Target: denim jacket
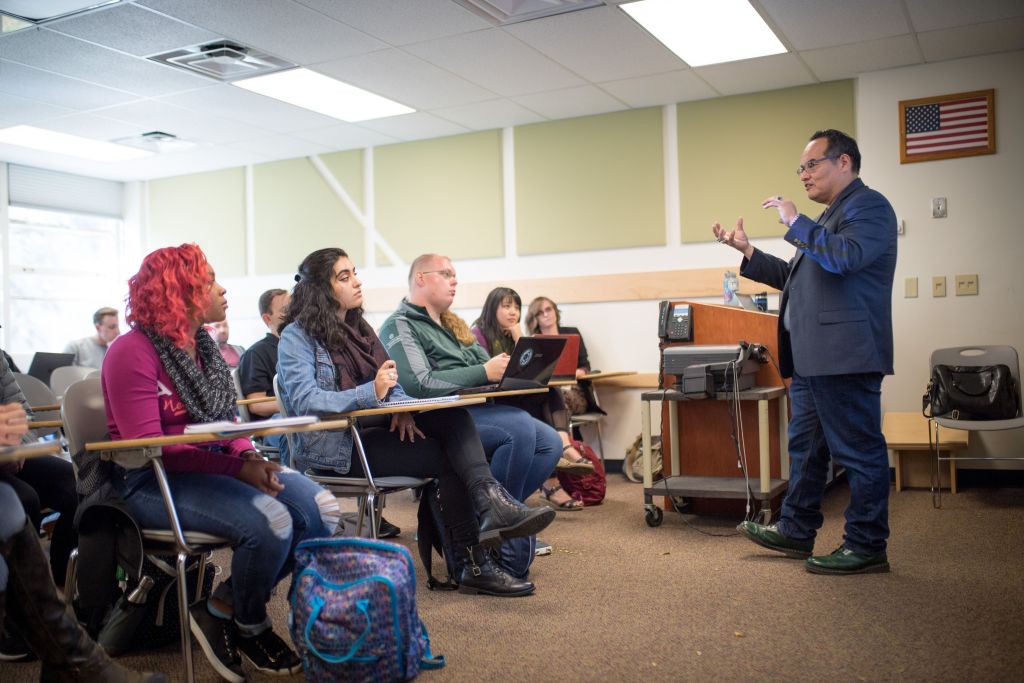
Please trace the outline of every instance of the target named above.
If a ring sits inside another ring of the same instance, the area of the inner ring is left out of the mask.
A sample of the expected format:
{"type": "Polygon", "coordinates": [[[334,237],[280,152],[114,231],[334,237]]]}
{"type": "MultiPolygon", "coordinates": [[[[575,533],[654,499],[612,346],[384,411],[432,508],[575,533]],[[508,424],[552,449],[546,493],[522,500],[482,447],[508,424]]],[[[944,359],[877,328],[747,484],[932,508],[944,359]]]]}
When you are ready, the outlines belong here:
{"type": "MultiPolygon", "coordinates": [[[[282,331],[278,351],[277,373],[281,400],[288,415],[323,415],[378,407],[373,379],[350,390],[338,391],[335,367],[327,350],[323,345],[309,337],[298,323],[291,323],[282,331]]],[[[301,472],[310,467],[333,470],[347,475],[351,467],[353,443],[349,430],[337,431],[319,431],[289,434],[283,443],[286,453],[282,453],[283,462],[287,453],[291,459],[291,466],[301,472]]],[[[389,398],[395,400],[410,398],[397,384],[389,398]]]]}

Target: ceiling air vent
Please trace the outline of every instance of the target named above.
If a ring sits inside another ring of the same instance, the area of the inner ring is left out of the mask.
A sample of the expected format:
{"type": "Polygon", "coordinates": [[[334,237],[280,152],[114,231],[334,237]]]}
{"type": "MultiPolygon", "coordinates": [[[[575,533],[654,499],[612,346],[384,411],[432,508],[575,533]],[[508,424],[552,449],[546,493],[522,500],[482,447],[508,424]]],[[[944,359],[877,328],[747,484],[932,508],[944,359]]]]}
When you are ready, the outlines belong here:
{"type": "Polygon", "coordinates": [[[604,5],[604,0],[455,0],[461,5],[497,25],[504,25],[522,22],[604,5]]]}
{"type": "Polygon", "coordinates": [[[165,153],[181,151],[195,147],[196,143],[179,138],[172,134],[160,131],[153,131],[137,135],[112,140],[113,143],[137,148],[156,153],[165,153]]]}
{"type": "Polygon", "coordinates": [[[225,82],[266,74],[295,67],[296,65],[254,49],[233,42],[219,41],[179,49],[149,57],[149,59],[225,82]]]}

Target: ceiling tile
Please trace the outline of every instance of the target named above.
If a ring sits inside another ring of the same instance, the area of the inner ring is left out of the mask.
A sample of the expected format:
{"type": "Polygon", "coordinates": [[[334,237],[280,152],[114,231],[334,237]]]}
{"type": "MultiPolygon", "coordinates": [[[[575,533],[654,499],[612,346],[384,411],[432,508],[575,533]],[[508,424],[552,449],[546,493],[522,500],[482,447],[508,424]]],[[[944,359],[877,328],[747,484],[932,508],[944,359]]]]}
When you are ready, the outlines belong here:
{"type": "Polygon", "coordinates": [[[0,60],[0,92],[10,93],[75,110],[86,110],[119,104],[138,99],[137,95],[115,90],[7,61],[0,60]]]}
{"type": "Polygon", "coordinates": [[[217,40],[221,38],[218,34],[194,27],[133,5],[119,4],[105,10],[79,15],[47,25],[55,31],[139,56],[157,54],[178,48],[217,40]]]}
{"type": "Polygon", "coordinates": [[[993,22],[998,20],[1024,16],[1024,2],[1018,0],[905,0],[914,29],[921,32],[980,23],[993,22]]]}
{"type": "Polygon", "coordinates": [[[392,45],[403,45],[491,27],[491,24],[450,0],[357,0],[297,0],[305,5],[392,45]]]}
{"type": "Polygon", "coordinates": [[[792,53],[695,68],[695,73],[723,95],[728,95],[771,90],[814,83],[815,79],[792,53]]]}
{"type": "Polygon", "coordinates": [[[337,123],[336,119],[227,84],[220,84],[212,87],[159,98],[160,101],[234,120],[271,131],[283,133],[299,130],[325,127],[337,123]]]}
{"type": "Polygon", "coordinates": [[[717,92],[689,69],[660,74],[600,83],[600,87],[632,107],[645,107],[711,98],[717,96],[717,92]]]}
{"type": "Polygon", "coordinates": [[[585,84],[583,80],[500,29],[489,29],[407,46],[406,50],[436,65],[504,96],[518,95],[585,84]]]}
{"type": "Polygon", "coordinates": [[[213,81],[82,41],[44,28],[11,34],[0,40],[0,57],[16,62],[145,96],[155,96],[212,85],[213,81]]]}
{"type": "Polygon", "coordinates": [[[267,160],[275,160],[302,157],[319,154],[328,153],[332,151],[329,147],[291,136],[278,135],[278,136],[265,137],[224,145],[228,148],[258,155],[267,160]]]}
{"type": "Polygon", "coordinates": [[[1024,17],[995,22],[927,32],[918,34],[918,41],[927,61],[932,62],[963,57],[981,55],[995,52],[1024,49],[1024,17]]]}
{"type": "Polygon", "coordinates": [[[907,35],[835,47],[804,51],[799,54],[819,80],[827,81],[851,78],[860,73],[920,63],[923,61],[916,42],[912,36],[907,35]]]}
{"type": "Polygon", "coordinates": [[[157,130],[172,134],[189,141],[203,143],[226,143],[267,136],[269,131],[224,118],[205,112],[200,112],[171,105],[165,102],[153,100],[146,100],[101,110],[99,113],[104,117],[132,123],[142,127],[144,132],[157,130]]]}
{"type": "Polygon", "coordinates": [[[0,127],[8,127],[21,124],[38,125],[38,120],[70,113],[68,109],[29,99],[22,98],[11,94],[3,94],[3,103],[0,107],[0,127]]]}
{"type": "Polygon", "coordinates": [[[596,86],[587,85],[542,93],[535,93],[512,98],[516,102],[550,119],[572,118],[576,117],[622,110],[629,107],[596,86]]]}
{"type": "Polygon", "coordinates": [[[223,146],[204,146],[199,148],[164,154],[156,155],[135,161],[119,163],[121,175],[126,179],[147,179],[197,173],[228,168],[235,168],[252,164],[262,163],[266,160],[259,155],[223,146]]]}
{"type": "Polygon", "coordinates": [[[447,120],[442,119],[425,112],[417,112],[408,114],[361,122],[360,125],[400,140],[406,141],[454,135],[468,132],[467,128],[447,120]]]}
{"type": "Polygon", "coordinates": [[[539,122],[545,120],[542,116],[508,100],[498,100],[435,110],[434,114],[452,121],[472,130],[487,130],[522,125],[539,122]]]}
{"type": "Polygon", "coordinates": [[[39,127],[73,135],[100,140],[109,141],[120,138],[137,135],[148,131],[151,129],[142,129],[139,125],[88,114],[74,114],[58,118],[50,119],[40,122],[39,127]]]}
{"type": "Polygon", "coordinates": [[[139,4],[152,8],[168,15],[241,42],[248,46],[264,50],[278,57],[301,64],[317,63],[382,48],[384,44],[374,38],[290,0],[200,0],[140,0],[139,4]]]}
{"type": "Polygon", "coordinates": [[[298,132],[293,136],[328,147],[333,151],[368,147],[399,142],[397,139],[355,124],[342,123],[337,125],[321,129],[298,132]]]}
{"type": "Polygon", "coordinates": [[[598,7],[555,16],[541,21],[529,21],[504,27],[506,31],[590,81],[606,81],[669,71],[685,67],[685,63],[643,29],[620,9],[611,7],[598,7]]]}
{"type": "Polygon", "coordinates": [[[789,46],[797,50],[804,50],[845,44],[906,34],[910,31],[901,3],[890,0],[858,0],[854,3],[847,0],[760,0],[767,13],[788,40],[789,46]]]}
{"type": "Polygon", "coordinates": [[[431,109],[493,99],[496,94],[423,60],[397,49],[387,49],[341,60],[316,65],[315,70],[329,76],[393,99],[416,109],[431,109]]]}

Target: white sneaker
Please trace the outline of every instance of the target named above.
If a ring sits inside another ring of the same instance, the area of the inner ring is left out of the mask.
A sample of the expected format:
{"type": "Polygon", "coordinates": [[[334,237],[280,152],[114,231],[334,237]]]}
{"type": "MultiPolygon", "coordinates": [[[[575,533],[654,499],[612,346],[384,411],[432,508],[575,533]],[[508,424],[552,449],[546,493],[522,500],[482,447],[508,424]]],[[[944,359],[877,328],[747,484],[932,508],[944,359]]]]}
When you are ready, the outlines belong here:
{"type": "Polygon", "coordinates": [[[546,556],[551,555],[553,551],[552,545],[538,539],[536,542],[535,553],[535,557],[546,556]]]}

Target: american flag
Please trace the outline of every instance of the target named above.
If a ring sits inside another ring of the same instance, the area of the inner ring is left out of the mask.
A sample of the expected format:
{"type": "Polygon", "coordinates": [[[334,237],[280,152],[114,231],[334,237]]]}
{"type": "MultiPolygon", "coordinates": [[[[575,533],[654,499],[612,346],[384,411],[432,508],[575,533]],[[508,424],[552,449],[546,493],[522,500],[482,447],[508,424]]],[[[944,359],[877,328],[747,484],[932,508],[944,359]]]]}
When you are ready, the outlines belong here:
{"type": "Polygon", "coordinates": [[[906,157],[942,152],[965,150],[976,148],[988,148],[990,144],[989,110],[991,99],[984,96],[944,101],[905,107],[906,152],[906,157]]]}

